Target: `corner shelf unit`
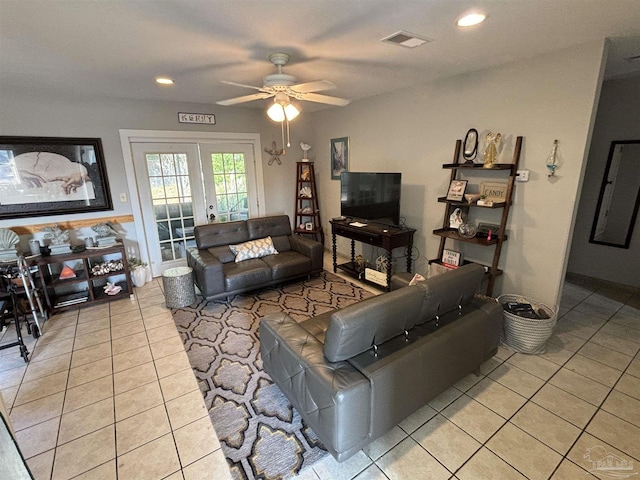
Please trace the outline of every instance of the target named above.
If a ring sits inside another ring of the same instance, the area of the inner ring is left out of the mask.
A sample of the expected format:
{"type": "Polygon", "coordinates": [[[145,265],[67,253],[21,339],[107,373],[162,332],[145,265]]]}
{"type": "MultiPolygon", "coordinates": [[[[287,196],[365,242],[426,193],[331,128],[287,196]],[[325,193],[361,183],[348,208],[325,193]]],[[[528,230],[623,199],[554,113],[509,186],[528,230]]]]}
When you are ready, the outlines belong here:
{"type": "Polygon", "coordinates": [[[118,241],[115,245],[103,248],[88,249],[81,252],[53,255],[37,258],[36,262],[45,293],[45,298],[51,313],[81,306],[85,306],[125,298],[132,294],[132,285],[124,245],[118,241]],[[108,260],[122,261],[123,269],[95,276],[92,272],[93,267],[108,260]],[[122,289],[117,295],[107,295],[103,289],[107,282],[119,285],[122,289]],[[72,278],[60,279],[60,273],[65,266],[72,267],[76,276],[72,278]]]}
{"type": "MultiPolygon", "coordinates": [[[[448,241],[460,242],[494,248],[491,262],[484,265],[488,276],[486,294],[491,297],[497,276],[503,273],[498,267],[503,244],[507,239],[506,226],[511,205],[521,151],[523,137],[517,136],[514,149],[512,163],[506,163],[494,164],[492,168],[484,168],[483,164],[469,163],[459,163],[462,144],[462,140],[457,140],[453,159],[454,163],[444,164],[442,168],[451,170],[450,182],[459,178],[459,174],[463,172],[467,175],[473,175],[473,171],[508,174],[507,189],[504,202],[496,203],[490,206],[486,206],[460,201],[451,201],[444,197],[439,197],[438,202],[447,204],[443,221],[442,228],[434,230],[433,234],[440,237],[440,241],[437,258],[428,262],[442,264],[443,253],[448,241]],[[449,218],[454,209],[462,207],[472,209],[503,209],[498,233],[489,240],[480,237],[466,238],[459,235],[456,229],[449,228],[449,218]]],[[[464,263],[479,263],[465,260],[464,263]]]]}
{"type": "Polygon", "coordinates": [[[296,180],[294,228],[294,233],[302,235],[310,235],[316,240],[324,244],[324,233],[321,224],[320,212],[317,193],[314,166],[314,162],[299,161],[297,165],[296,180]]]}

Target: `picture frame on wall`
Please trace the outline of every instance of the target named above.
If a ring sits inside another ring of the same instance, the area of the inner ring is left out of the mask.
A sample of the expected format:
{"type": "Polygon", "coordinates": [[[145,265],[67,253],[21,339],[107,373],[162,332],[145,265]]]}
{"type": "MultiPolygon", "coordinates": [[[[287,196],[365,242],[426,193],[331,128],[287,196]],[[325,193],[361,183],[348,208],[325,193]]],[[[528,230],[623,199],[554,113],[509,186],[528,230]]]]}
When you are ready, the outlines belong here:
{"type": "Polygon", "coordinates": [[[446,199],[450,201],[462,201],[464,197],[464,193],[466,189],[467,184],[467,180],[452,180],[447,194],[446,199]]]}
{"type": "Polygon", "coordinates": [[[331,139],[331,179],[340,179],[342,172],[348,171],[349,161],[349,137],[342,137],[331,139]]]}
{"type": "Polygon", "coordinates": [[[97,138],[27,137],[0,136],[0,219],[18,218],[28,216],[43,216],[113,210],[101,139],[97,138]]]}

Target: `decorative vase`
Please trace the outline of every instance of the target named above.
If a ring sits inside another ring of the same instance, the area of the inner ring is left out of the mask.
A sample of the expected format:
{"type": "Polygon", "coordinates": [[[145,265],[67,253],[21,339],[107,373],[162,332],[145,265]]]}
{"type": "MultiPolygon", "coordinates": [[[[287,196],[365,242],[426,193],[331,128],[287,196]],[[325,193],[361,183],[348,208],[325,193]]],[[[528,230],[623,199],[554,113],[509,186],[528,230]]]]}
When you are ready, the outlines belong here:
{"type": "Polygon", "coordinates": [[[137,266],[131,271],[131,275],[134,286],[139,287],[145,286],[147,275],[145,268],[141,266],[137,266]]]}

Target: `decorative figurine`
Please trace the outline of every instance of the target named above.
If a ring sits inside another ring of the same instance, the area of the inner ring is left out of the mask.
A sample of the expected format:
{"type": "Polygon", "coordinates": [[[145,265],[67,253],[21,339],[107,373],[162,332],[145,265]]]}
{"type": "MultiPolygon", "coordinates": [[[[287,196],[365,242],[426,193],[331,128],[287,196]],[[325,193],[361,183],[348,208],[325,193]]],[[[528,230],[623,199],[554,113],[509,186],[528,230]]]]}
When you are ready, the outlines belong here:
{"type": "Polygon", "coordinates": [[[549,172],[548,177],[555,176],[555,172],[559,166],[557,151],[558,145],[558,140],[556,139],[553,144],[552,150],[547,160],[546,165],[549,172]]]}
{"type": "Polygon", "coordinates": [[[268,165],[272,165],[273,162],[276,161],[278,165],[281,165],[281,161],[280,156],[286,154],[285,150],[283,149],[278,150],[275,141],[273,141],[271,150],[264,148],[265,152],[271,155],[271,157],[268,162],[268,165]]]}
{"type": "Polygon", "coordinates": [[[101,238],[117,235],[117,233],[110,222],[105,222],[92,226],[91,229],[96,232],[98,237],[101,238]]]}
{"type": "Polygon", "coordinates": [[[303,162],[307,162],[309,161],[308,156],[308,150],[312,149],[311,145],[307,144],[303,142],[300,142],[300,146],[303,151],[303,156],[302,160],[303,162]]]}
{"type": "Polygon", "coordinates": [[[490,131],[486,137],[486,141],[487,145],[484,154],[484,161],[483,168],[492,168],[496,162],[498,154],[497,148],[501,140],[501,135],[502,134],[498,133],[494,135],[490,131]]]}
{"type": "Polygon", "coordinates": [[[41,231],[45,232],[44,239],[50,239],[52,245],[61,245],[68,244],[69,240],[69,232],[60,228],[57,223],[56,225],[44,227],[41,231]]]}
{"type": "Polygon", "coordinates": [[[115,230],[111,222],[105,222],[92,226],[91,228],[97,235],[96,242],[98,247],[109,246],[115,244],[117,232],[115,230]]]}
{"type": "Polygon", "coordinates": [[[0,261],[10,261],[18,259],[17,250],[17,246],[19,242],[19,236],[13,231],[9,229],[0,228],[0,261]]]}

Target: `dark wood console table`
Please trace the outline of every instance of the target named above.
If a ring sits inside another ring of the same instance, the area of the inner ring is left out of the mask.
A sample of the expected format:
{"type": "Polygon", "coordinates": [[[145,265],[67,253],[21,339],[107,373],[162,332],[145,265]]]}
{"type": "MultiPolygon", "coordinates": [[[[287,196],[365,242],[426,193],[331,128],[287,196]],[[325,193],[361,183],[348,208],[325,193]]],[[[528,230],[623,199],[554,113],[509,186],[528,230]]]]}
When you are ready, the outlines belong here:
{"type": "Polygon", "coordinates": [[[412,267],[411,252],[415,229],[393,227],[372,223],[360,227],[351,225],[351,221],[343,220],[331,220],[332,236],[333,273],[336,273],[338,268],[357,278],[361,272],[358,271],[355,261],[355,241],[386,249],[386,258],[387,292],[390,288],[392,249],[406,246],[408,250],[407,261],[407,271],[411,272],[412,267]],[[351,261],[340,265],[337,264],[336,235],[351,239],[351,261]]]}

